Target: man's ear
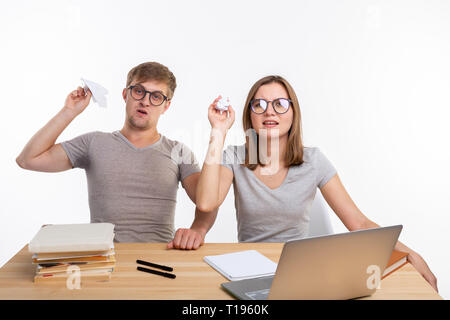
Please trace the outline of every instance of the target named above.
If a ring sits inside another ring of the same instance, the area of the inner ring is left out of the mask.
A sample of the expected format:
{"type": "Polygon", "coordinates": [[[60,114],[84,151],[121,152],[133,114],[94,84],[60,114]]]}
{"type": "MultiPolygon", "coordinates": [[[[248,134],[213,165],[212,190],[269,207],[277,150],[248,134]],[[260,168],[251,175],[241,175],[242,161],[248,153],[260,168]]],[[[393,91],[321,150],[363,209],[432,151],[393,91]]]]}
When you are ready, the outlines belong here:
{"type": "Polygon", "coordinates": [[[160,114],[164,114],[167,110],[169,107],[171,103],[171,100],[168,100],[166,106],[164,108],[163,112],[160,114]]]}
{"type": "Polygon", "coordinates": [[[122,94],[124,100],[126,103],[127,97],[127,90],[128,89],[124,88],[122,94]]]}

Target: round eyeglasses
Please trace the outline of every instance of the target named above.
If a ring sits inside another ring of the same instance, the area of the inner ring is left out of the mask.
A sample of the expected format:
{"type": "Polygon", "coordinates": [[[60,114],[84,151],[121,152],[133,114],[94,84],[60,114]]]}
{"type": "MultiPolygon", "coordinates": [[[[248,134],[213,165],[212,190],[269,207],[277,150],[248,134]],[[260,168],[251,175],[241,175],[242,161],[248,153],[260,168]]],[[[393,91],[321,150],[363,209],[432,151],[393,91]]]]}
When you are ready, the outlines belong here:
{"type": "Polygon", "coordinates": [[[147,93],[149,94],[149,99],[150,103],[154,106],[160,106],[164,101],[168,100],[167,96],[165,96],[162,92],[158,91],[153,91],[153,92],[145,90],[144,86],[138,85],[133,85],[128,87],[129,90],[130,88],[131,95],[134,99],[138,101],[144,99],[147,93]]]}
{"type": "Polygon", "coordinates": [[[250,101],[250,106],[252,111],[257,114],[261,114],[265,112],[267,109],[270,102],[272,103],[272,106],[275,112],[279,114],[282,114],[287,112],[292,102],[290,99],[282,98],[277,98],[272,101],[268,101],[264,99],[254,99],[250,101]]]}

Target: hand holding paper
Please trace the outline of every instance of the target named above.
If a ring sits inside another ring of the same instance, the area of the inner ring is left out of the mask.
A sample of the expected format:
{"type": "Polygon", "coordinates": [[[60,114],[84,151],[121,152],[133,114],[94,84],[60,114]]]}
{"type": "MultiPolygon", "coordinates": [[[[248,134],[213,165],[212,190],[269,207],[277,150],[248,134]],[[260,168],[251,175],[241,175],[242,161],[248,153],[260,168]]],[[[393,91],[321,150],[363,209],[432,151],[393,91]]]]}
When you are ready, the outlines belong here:
{"type": "Polygon", "coordinates": [[[228,107],[230,106],[230,102],[229,98],[221,98],[217,103],[216,108],[217,110],[224,111],[228,111],[228,107]]]}
{"type": "Polygon", "coordinates": [[[82,87],[78,87],[78,88],[70,93],[67,97],[65,101],[64,108],[70,110],[75,116],[79,114],[84,111],[84,110],[89,104],[92,95],[90,91],[84,91],[82,87]]]}
{"type": "Polygon", "coordinates": [[[108,90],[99,84],[89,80],[82,78],[81,79],[84,84],[84,89],[86,93],[88,88],[91,91],[93,100],[96,103],[101,107],[107,108],[107,101],[106,94],[108,94],[108,90]]]}

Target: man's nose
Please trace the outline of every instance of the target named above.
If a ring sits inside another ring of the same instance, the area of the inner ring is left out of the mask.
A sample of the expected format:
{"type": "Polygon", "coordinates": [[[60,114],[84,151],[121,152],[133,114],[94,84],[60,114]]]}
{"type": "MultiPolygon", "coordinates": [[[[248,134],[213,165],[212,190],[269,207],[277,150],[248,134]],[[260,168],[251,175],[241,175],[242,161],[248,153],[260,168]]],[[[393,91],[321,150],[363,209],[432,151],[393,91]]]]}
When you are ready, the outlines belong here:
{"type": "Polygon", "coordinates": [[[149,107],[150,105],[150,97],[148,93],[139,101],[144,107],[149,107]]]}

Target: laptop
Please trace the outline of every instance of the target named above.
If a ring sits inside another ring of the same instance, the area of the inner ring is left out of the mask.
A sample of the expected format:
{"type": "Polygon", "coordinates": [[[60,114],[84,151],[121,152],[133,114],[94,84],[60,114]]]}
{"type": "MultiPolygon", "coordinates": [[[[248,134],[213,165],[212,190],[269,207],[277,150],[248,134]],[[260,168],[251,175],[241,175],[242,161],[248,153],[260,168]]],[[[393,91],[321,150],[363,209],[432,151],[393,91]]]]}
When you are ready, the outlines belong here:
{"type": "Polygon", "coordinates": [[[267,299],[278,300],[325,299],[349,299],[372,295],[376,290],[376,286],[379,282],[389,260],[402,229],[402,224],[386,227],[369,229],[290,241],[284,244],[277,268],[274,276],[265,277],[222,283],[221,287],[238,299],[247,300],[263,300],[267,299]]]}

